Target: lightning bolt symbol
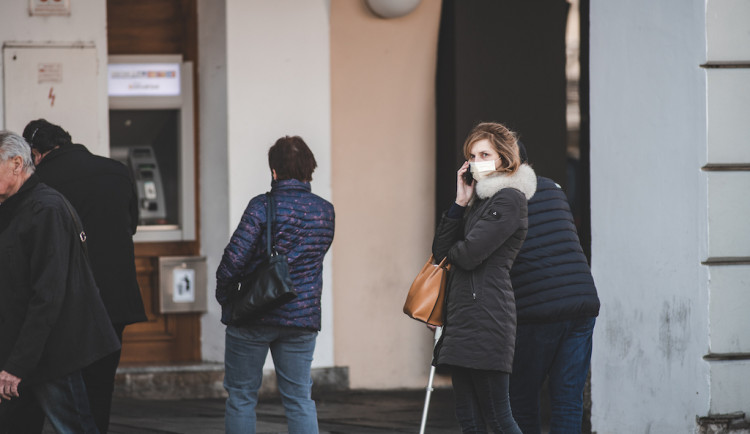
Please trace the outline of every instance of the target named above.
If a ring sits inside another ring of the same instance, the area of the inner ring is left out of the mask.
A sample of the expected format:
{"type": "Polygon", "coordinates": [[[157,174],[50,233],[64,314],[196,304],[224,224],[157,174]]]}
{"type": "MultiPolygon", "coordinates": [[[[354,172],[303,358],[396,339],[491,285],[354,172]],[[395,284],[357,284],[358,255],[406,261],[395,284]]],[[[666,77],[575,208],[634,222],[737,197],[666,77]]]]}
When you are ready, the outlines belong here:
{"type": "Polygon", "coordinates": [[[53,89],[53,87],[51,87],[49,93],[48,98],[49,98],[51,102],[51,106],[54,106],[55,96],[53,89]]]}

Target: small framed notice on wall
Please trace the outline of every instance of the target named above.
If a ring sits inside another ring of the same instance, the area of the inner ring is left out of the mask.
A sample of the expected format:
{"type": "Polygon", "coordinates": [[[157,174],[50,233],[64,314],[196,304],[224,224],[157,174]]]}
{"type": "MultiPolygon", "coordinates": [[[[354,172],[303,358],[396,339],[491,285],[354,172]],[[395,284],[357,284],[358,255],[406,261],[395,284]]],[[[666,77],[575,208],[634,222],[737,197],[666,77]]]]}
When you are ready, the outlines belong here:
{"type": "Polygon", "coordinates": [[[30,16],[67,16],[71,14],[70,4],[70,0],[29,0],[30,9],[30,16]]]}

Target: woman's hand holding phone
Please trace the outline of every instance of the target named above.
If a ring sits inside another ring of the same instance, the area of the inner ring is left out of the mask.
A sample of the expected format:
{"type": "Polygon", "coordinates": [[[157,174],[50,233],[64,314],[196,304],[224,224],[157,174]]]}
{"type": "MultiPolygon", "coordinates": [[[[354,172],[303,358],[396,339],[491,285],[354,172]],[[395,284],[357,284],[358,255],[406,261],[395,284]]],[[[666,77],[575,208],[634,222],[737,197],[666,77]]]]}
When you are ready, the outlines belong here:
{"type": "Polygon", "coordinates": [[[474,189],[474,181],[469,169],[470,167],[468,161],[466,161],[457,172],[457,188],[456,203],[461,206],[467,206],[469,201],[473,195],[474,189]]]}
{"type": "Polygon", "coordinates": [[[464,172],[462,176],[464,181],[467,185],[471,185],[474,181],[473,176],[471,172],[471,166],[469,166],[469,168],[464,172]]]}

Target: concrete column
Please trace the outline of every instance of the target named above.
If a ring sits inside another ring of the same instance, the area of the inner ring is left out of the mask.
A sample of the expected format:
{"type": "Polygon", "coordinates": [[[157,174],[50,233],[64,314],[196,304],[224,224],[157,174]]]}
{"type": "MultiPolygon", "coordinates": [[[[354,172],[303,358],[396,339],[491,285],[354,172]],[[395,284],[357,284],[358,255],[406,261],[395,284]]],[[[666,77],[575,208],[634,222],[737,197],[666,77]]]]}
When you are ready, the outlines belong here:
{"type": "MultiPolygon", "coordinates": [[[[221,17],[214,21],[199,18],[199,27],[213,22],[215,27],[204,30],[211,32],[226,32],[226,139],[218,129],[216,137],[202,137],[203,156],[215,149],[220,160],[215,167],[204,167],[202,176],[214,177],[217,187],[226,186],[226,190],[213,190],[202,195],[202,208],[217,206],[219,210],[207,221],[202,222],[203,233],[221,240],[211,244],[209,264],[218,264],[221,253],[217,245],[228,241],[250,199],[270,189],[271,176],[267,161],[267,149],[280,137],[286,135],[300,135],[312,149],[318,163],[312,184],[313,192],[331,201],[331,137],[328,5],[326,1],[294,0],[225,0],[225,28],[221,27],[221,17]],[[215,193],[219,198],[218,204],[212,200],[215,193]],[[221,199],[226,193],[226,203],[221,199]]],[[[333,366],[332,252],[328,253],[324,266],[323,322],[314,357],[313,367],[333,366]]],[[[211,337],[212,343],[204,342],[204,357],[213,360],[223,360],[223,341],[218,341],[223,332],[216,308],[203,321],[203,337],[211,337]]],[[[203,51],[222,46],[218,40],[201,47],[203,51]]],[[[213,2],[203,2],[202,12],[213,6],[213,2]]],[[[217,59],[215,67],[221,68],[221,61],[217,59]]]]}
{"type": "Polygon", "coordinates": [[[603,306],[596,326],[592,364],[592,430],[602,433],[669,432],[693,432],[696,428],[696,415],[706,414],[712,399],[708,364],[703,358],[709,345],[708,330],[709,276],[701,261],[705,258],[707,193],[705,175],[700,171],[706,160],[706,74],[700,65],[706,61],[705,0],[630,1],[626,3],[610,0],[590,2],[590,73],[592,269],[603,306]]]}

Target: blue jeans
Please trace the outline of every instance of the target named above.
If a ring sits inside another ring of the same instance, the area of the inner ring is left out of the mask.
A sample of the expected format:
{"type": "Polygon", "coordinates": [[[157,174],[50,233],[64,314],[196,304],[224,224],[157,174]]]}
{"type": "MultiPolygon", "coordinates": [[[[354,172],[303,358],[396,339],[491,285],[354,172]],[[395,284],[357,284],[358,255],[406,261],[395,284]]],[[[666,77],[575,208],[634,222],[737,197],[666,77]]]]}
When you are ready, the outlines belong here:
{"type": "Polygon", "coordinates": [[[524,434],[537,434],[541,433],[539,409],[540,393],[545,380],[549,375],[549,387],[551,402],[550,434],[580,433],[582,421],[583,393],[589,369],[592,349],[592,336],[596,318],[585,318],[544,324],[520,324],[517,328],[516,342],[513,371],[510,384],[510,395],[513,414],[524,434]]]}
{"type": "Polygon", "coordinates": [[[463,433],[485,433],[488,422],[494,433],[511,434],[522,434],[512,416],[508,394],[509,374],[500,371],[480,370],[451,366],[452,380],[456,404],[456,414],[463,433]]]}
{"type": "Polygon", "coordinates": [[[311,398],[312,381],[310,372],[317,335],[317,331],[296,328],[252,325],[254,326],[228,326],[226,330],[225,361],[225,373],[224,386],[228,393],[225,411],[225,429],[227,434],[256,433],[256,417],[255,410],[258,400],[258,391],[262,383],[263,367],[269,348],[274,362],[278,385],[284,407],[290,434],[318,434],[317,414],[315,403],[311,398]]]}
{"type": "MultiPolygon", "coordinates": [[[[115,377],[121,354],[119,350],[94,362],[86,367],[82,368],[81,373],[87,392],[89,408],[98,430],[100,434],[106,434],[108,430],[115,377]]],[[[16,415],[8,432],[12,433],[41,434],[44,426],[45,414],[35,398],[29,393],[19,398],[14,411],[16,415]]],[[[122,342],[122,336],[125,326],[124,324],[112,324],[120,342],[122,342]]],[[[0,434],[5,434],[1,429],[0,434]]]]}
{"type": "Polygon", "coordinates": [[[16,420],[30,415],[24,409],[29,404],[38,404],[46,415],[52,426],[58,434],[99,434],[91,414],[86,390],[80,370],[66,376],[40,383],[30,385],[23,389],[20,397],[0,404],[0,432],[17,432],[42,431],[43,417],[39,425],[33,428],[24,420],[16,420]]]}

